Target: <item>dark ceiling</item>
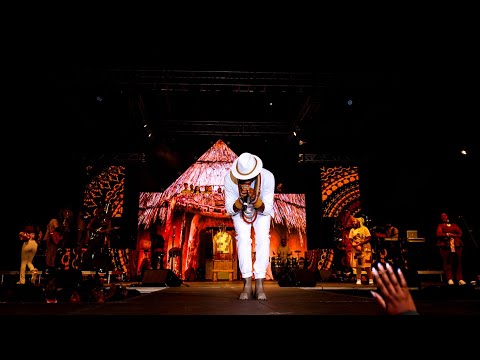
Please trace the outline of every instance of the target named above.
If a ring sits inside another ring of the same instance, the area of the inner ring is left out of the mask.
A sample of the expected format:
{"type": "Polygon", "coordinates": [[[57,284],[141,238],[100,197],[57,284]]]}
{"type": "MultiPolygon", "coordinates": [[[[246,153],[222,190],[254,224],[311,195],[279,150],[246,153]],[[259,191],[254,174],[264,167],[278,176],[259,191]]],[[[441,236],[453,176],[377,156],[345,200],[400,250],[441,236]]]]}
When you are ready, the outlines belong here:
{"type": "Polygon", "coordinates": [[[65,146],[74,146],[78,151],[93,152],[124,151],[145,151],[160,144],[171,144],[187,138],[187,144],[216,140],[220,138],[233,141],[241,137],[253,138],[255,142],[269,143],[273,146],[297,147],[300,140],[306,143],[302,148],[312,152],[348,151],[352,148],[358,149],[356,138],[377,130],[379,122],[388,131],[398,116],[394,108],[398,95],[397,82],[401,75],[389,73],[335,73],[276,71],[219,70],[215,69],[203,70],[116,67],[108,68],[73,67],[66,69],[56,69],[47,75],[39,98],[33,99],[50,120],[37,125],[41,131],[46,125],[59,138],[67,138],[65,146]],[[296,129],[297,137],[292,135],[296,129]]]}
{"type": "MultiPolygon", "coordinates": [[[[43,85],[37,90],[29,89],[30,105],[27,109],[31,118],[42,117],[43,121],[33,122],[33,141],[39,140],[39,134],[53,138],[54,142],[42,140],[42,148],[54,147],[93,157],[110,153],[145,153],[154,157],[158,148],[185,153],[184,165],[189,163],[220,138],[231,144],[236,152],[246,151],[243,145],[247,143],[250,150],[265,154],[266,147],[282,154],[279,158],[292,156],[296,162],[299,153],[313,154],[318,157],[341,157],[358,160],[373,152],[389,160],[435,147],[437,155],[443,156],[463,146],[473,147],[472,121],[464,115],[465,108],[457,107],[459,93],[446,94],[437,85],[440,80],[425,75],[414,78],[411,74],[390,72],[323,72],[313,69],[290,71],[240,70],[217,65],[179,68],[132,66],[103,66],[71,65],[52,69],[36,75],[35,83],[43,85]],[[449,130],[450,141],[443,141],[441,123],[456,125],[449,130]]],[[[455,84],[443,77],[444,86],[455,84]]]]}

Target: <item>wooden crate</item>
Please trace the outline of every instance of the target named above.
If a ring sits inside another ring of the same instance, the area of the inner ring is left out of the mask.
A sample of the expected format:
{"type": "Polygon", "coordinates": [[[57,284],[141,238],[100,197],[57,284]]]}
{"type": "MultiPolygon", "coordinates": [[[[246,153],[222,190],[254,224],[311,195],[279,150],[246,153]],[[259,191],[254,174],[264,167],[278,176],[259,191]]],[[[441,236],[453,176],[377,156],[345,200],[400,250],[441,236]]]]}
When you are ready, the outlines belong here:
{"type": "Polygon", "coordinates": [[[212,264],[211,277],[213,281],[222,280],[227,280],[231,281],[237,278],[237,260],[236,259],[232,260],[211,260],[212,264]]]}

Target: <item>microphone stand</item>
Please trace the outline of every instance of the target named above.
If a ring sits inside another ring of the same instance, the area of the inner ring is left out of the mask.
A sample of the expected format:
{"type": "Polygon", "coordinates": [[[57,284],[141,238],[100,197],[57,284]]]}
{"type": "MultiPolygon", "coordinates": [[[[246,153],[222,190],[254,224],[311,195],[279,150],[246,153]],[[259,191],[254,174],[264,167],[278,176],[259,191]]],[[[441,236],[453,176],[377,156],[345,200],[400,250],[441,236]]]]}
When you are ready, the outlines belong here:
{"type": "MultiPolygon", "coordinates": [[[[475,239],[472,231],[469,227],[467,222],[463,216],[458,216],[458,218],[461,222],[467,231],[469,235],[470,240],[471,240],[478,252],[479,248],[478,244],[475,239]]],[[[478,286],[479,284],[480,274],[477,273],[476,278],[477,278],[476,283],[478,286]]]]}
{"type": "Polygon", "coordinates": [[[472,230],[469,227],[467,222],[462,215],[458,217],[460,219],[467,231],[470,239],[477,249],[479,249],[479,246],[474,237],[473,234],[472,230]]]}

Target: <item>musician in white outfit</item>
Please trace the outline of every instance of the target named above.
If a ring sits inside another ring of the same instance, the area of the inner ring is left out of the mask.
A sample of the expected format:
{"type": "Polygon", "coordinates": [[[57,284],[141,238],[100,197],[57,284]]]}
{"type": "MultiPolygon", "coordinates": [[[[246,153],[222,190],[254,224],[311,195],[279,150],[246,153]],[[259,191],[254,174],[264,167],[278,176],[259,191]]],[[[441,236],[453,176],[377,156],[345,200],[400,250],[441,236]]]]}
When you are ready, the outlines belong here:
{"type": "Polygon", "coordinates": [[[248,153],[242,153],[234,162],[230,170],[224,178],[225,196],[225,209],[231,215],[236,233],[237,254],[244,287],[238,299],[245,300],[255,298],[259,300],[267,300],[263,286],[269,262],[270,246],[270,223],[273,210],[275,183],[274,175],[268,170],[263,167],[263,162],[258,156],[248,153]],[[252,226],[254,230],[255,242],[255,262],[252,261],[252,226]],[[252,282],[252,275],[255,279],[255,290],[253,293],[252,282]]]}
{"type": "Polygon", "coordinates": [[[19,238],[22,242],[21,257],[21,262],[19,276],[19,280],[17,284],[26,284],[26,268],[28,268],[32,273],[31,283],[35,283],[37,278],[38,272],[33,263],[33,260],[37,251],[38,247],[39,235],[41,239],[41,234],[38,234],[35,230],[33,226],[26,226],[19,234],[19,238]]]}

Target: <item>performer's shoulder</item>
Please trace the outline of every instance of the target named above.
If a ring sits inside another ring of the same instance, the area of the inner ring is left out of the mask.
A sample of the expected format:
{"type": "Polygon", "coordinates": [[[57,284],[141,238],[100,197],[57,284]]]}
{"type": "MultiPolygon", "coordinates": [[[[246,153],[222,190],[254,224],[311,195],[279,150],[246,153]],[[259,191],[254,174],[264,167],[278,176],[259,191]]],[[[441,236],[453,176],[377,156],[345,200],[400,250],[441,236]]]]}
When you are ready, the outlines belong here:
{"type": "Polygon", "coordinates": [[[267,169],[263,168],[261,172],[262,177],[264,178],[268,178],[270,180],[274,180],[275,178],[272,172],[267,169]]]}

